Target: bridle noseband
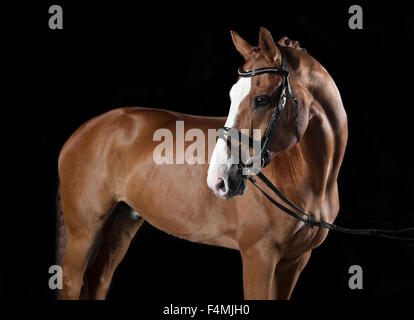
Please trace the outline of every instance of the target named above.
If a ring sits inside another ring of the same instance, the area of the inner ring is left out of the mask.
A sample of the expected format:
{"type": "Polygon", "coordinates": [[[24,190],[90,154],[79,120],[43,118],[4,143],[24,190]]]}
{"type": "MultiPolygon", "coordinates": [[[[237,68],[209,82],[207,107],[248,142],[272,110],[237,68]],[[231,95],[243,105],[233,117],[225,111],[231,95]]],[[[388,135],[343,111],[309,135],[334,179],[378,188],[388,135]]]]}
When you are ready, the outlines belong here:
{"type": "MultiPolygon", "coordinates": [[[[287,95],[289,96],[296,108],[296,134],[297,142],[300,142],[300,133],[298,121],[299,115],[300,107],[291,90],[289,79],[290,73],[288,69],[288,65],[286,55],[282,47],[278,44],[276,44],[281,54],[281,68],[267,67],[246,71],[241,67],[239,68],[238,73],[240,77],[252,77],[263,74],[268,73],[278,74],[282,76],[282,84],[277,97],[268,125],[260,142],[261,149],[260,154],[255,156],[260,156],[260,171],[270,163],[271,155],[270,147],[271,141],[275,131],[276,126],[285,107],[287,99],[287,95]]],[[[228,137],[235,138],[242,143],[244,134],[233,128],[223,127],[218,131],[218,136],[226,142],[230,150],[232,150],[228,137]]],[[[249,148],[253,148],[254,142],[259,142],[248,136],[249,148]]],[[[239,160],[237,165],[241,168],[245,168],[249,165],[239,160]]]]}

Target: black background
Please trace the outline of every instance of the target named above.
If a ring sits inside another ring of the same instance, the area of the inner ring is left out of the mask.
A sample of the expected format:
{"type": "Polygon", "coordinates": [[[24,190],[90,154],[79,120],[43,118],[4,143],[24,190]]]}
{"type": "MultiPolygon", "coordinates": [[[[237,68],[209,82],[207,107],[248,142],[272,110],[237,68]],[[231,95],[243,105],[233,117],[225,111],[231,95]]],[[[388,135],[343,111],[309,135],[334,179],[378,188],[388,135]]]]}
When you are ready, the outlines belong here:
{"type": "MultiPolygon", "coordinates": [[[[87,5],[61,1],[35,6],[30,13],[36,20],[28,29],[19,58],[24,68],[13,106],[23,124],[25,165],[20,169],[24,176],[26,195],[18,205],[24,204],[24,224],[20,225],[19,236],[25,243],[24,249],[11,247],[14,255],[24,261],[24,285],[19,286],[18,292],[2,290],[1,294],[7,298],[54,299],[54,294],[48,287],[48,267],[54,263],[57,169],[57,160],[60,149],[68,137],[85,121],[108,110],[122,106],[141,106],[169,109],[185,113],[212,116],[227,115],[230,102],[228,95],[230,87],[237,79],[236,69],[244,62],[233,46],[229,30],[237,30],[250,44],[257,44],[260,25],[271,31],[276,41],[285,35],[300,42],[330,73],[340,90],[349,121],[349,141],[339,179],[341,209],[336,223],[348,227],[371,227],[396,228],[414,225],[414,210],[411,206],[414,193],[412,137],[412,84],[409,80],[413,70],[411,41],[414,33],[411,11],[396,4],[383,6],[370,2],[359,2],[363,9],[363,30],[350,30],[348,24],[350,3],[330,4],[297,4],[285,5],[256,2],[248,5],[240,3],[222,7],[211,3],[157,4],[147,6],[142,2],[87,5]],[[48,30],[48,7],[53,4],[62,4],[64,16],[64,30],[48,30]]],[[[118,269],[108,298],[112,300],[161,301],[168,303],[187,301],[235,301],[242,298],[241,260],[236,251],[190,243],[173,238],[146,224],[135,237],[126,257],[118,269]]],[[[414,247],[409,243],[331,233],[326,241],[312,253],[311,260],[301,276],[292,297],[294,301],[341,299],[356,300],[410,298],[414,292],[414,247]],[[364,270],[364,290],[350,290],[348,286],[348,268],[356,263],[364,270]]]]}

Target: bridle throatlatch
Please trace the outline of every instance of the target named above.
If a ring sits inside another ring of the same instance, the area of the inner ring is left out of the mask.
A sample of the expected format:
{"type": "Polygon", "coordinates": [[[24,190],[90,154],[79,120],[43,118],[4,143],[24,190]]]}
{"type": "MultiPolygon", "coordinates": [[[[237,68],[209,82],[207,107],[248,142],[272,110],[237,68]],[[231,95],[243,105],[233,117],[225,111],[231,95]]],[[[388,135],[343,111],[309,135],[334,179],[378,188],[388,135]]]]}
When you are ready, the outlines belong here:
{"type": "Polygon", "coordinates": [[[290,98],[294,105],[296,110],[296,134],[297,142],[300,142],[301,133],[299,127],[299,120],[300,106],[293,94],[290,86],[288,64],[284,49],[277,42],[276,44],[281,54],[281,68],[269,67],[262,68],[246,71],[240,66],[238,73],[240,77],[252,77],[266,73],[278,74],[282,76],[282,84],[277,97],[268,125],[262,138],[258,141],[234,128],[222,127],[218,132],[218,137],[226,142],[229,149],[233,156],[235,148],[228,138],[234,139],[240,143],[237,149],[237,153],[238,165],[240,171],[245,170],[244,178],[249,180],[255,187],[259,189],[264,196],[277,207],[294,218],[303,222],[312,227],[318,227],[349,234],[374,236],[392,239],[414,241],[414,237],[403,237],[399,235],[401,233],[414,232],[414,227],[394,230],[384,229],[351,229],[345,228],[323,221],[315,219],[311,213],[307,213],[289,200],[283,194],[261,171],[265,167],[270,163],[271,157],[270,144],[275,132],[276,126],[285,107],[287,98],[290,98]],[[245,162],[241,162],[240,146],[244,144],[255,151],[255,146],[260,145],[260,151],[250,158],[245,162]],[[285,205],[272,198],[263,188],[259,186],[252,174],[254,174],[285,203],[285,205]],[[253,171],[250,170],[254,160],[257,160],[258,164],[253,171]]]}

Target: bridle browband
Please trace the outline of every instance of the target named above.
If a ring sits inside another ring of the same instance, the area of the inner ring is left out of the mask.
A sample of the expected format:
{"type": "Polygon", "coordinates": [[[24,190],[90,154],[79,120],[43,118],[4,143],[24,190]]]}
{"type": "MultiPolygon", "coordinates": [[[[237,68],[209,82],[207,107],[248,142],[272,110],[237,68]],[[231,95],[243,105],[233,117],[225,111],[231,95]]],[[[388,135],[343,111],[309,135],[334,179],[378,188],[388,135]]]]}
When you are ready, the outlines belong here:
{"type": "MultiPolygon", "coordinates": [[[[315,219],[312,214],[307,213],[289,200],[283,194],[261,171],[265,167],[270,163],[271,157],[270,144],[275,131],[276,126],[285,107],[287,94],[292,101],[296,109],[296,133],[297,143],[299,143],[301,135],[299,128],[299,117],[300,107],[291,90],[289,79],[290,71],[289,73],[287,58],[282,46],[277,43],[276,44],[281,54],[281,68],[267,67],[246,71],[240,66],[238,73],[240,77],[252,77],[267,73],[272,73],[282,75],[282,85],[275,103],[269,123],[263,136],[260,142],[261,149],[260,158],[260,168],[256,176],[284,202],[287,206],[284,205],[274,199],[262,188],[257,183],[256,179],[251,175],[244,175],[244,178],[249,180],[263,195],[277,207],[289,215],[313,228],[314,226],[349,234],[377,236],[379,237],[400,240],[409,240],[414,241],[414,238],[397,236],[397,234],[414,231],[414,227],[394,230],[382,229],[353,229],[345,228],[323,221],[315,219]]],[[[228,138],[231,137],[242,143],[247,140],[249,148],[253,148],[256,141],[252,138],[233,128],[223,127],[218,131],[218,137],[226,142],[229,149],[233,150],[232,145],[228,138]]],[[[238,166],[240,170],[249,166],[249,163],[242,163],[239,156],[238,166]]]]}

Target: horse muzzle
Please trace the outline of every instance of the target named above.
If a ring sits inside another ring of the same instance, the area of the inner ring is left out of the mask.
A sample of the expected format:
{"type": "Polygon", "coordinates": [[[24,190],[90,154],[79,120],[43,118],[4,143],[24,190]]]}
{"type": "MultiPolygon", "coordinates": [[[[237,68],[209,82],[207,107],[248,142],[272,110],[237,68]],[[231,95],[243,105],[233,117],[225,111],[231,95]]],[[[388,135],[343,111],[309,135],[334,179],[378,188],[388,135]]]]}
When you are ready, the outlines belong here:
{"type": "Polygon", "coordinates": [[[223,199],[227,200],[231,199],[236,196],[244,195],[247,189],[247,186],[245,177],[242,173],[239,166],[233,164],[228,172],[224,172],[216,177],[208,179],[208,184],[210,188],[215,194],[217,196],[223,199]]]}

